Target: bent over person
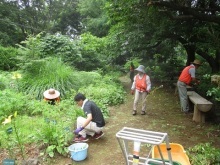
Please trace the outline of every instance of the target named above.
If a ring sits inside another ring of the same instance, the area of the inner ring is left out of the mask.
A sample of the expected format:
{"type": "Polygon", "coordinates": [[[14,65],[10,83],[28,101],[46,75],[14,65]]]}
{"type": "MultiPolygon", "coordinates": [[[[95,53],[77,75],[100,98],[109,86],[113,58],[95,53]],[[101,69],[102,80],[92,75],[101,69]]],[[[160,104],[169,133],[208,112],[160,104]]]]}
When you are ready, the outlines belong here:
{"type": "Polygon", "coordinates": [[[89,135],[93,137],[91,138],[98,139],[104,135],[103,131],[102,133],[103,128],[105,125],[105,121],[102,113],[100,109],[94,102],[87,99],[86,98],[83,94],[79,93],[74,97],[74,100],[77,104],[79,106],[83,109],[84,113],[86,116],[86,118],[82,117],[81,116],[77,118],[77,128],[74,132],[76,135],[74,141],[77,142],[83,142],[88,141],[87,135],[89,135]]]}
{"type": "Polygon", "coordinates": [[[182,111],[186,114],[187,114],[189,110],[189,106],[187,92],[187,85],[189,85],[192,81],[198,84],[199,82],[196,78],[195,73],[199,66],[201,66],[201,62],[198,60],[194,60],[189,66],[185,67],[181,73],[177,83],[178,90],[180,101],[181,107],[181,111],[182,111]]]}
{"type": "Polygon", "coordinates": [[[59,103],[60,101],[60,92],[52,88],[51,88],[47,90],[43,93],[44,99],[44,100],[48,102],[48,104],[55,105],[59,103]]]}
{"type": "Polygon", "coordinates": [[[134,76],[134,81],[131,88],[131,94],[134,94],[135,92],[135,96],[133,106],[133,113],[131,114],[136,115],[137,113],[137,106],[139,101],[142,101],[142,104],[141,115],[145,115],[146,113],[146,98],[149,93],[150,93],[151,87],[151,83],[150,78],[145,72],[145,67],[142,65],[139,66],[139,67],[134,70],[138,72],[138,74],[134,76]]]}

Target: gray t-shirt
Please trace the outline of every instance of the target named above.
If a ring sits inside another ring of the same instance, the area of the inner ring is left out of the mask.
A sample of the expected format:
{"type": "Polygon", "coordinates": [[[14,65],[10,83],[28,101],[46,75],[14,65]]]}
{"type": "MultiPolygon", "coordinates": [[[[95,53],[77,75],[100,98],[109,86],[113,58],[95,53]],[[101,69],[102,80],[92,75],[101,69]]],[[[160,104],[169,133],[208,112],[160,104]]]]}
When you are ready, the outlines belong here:
{"type": "MultiPolygon", "coordinates": [[[[189,73],[193,79],[194,78],[195,78],[195,67],[189,69],[189,73]]],[[[195,66],[193,64],[190,65],[195,66]]]]}
{"type": "Polygon", "coordinates": [[[86,115],[91,114],[92,114],[92,121],[96,123],[97,127],[101,127],[105,126],[105,123],[103,115],[99,107],[92,101],[88,100],[89,101],[86,101],[83,107],[84,112],[86,115]]]}

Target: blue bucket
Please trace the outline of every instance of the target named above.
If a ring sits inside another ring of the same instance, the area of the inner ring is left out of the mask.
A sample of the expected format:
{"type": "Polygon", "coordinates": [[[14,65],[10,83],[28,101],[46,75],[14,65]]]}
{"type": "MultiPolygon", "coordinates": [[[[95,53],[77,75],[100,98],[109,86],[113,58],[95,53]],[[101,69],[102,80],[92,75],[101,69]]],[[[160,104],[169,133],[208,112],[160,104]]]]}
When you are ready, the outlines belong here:
{"type": "Polygon", "coordinates": [[[87,143],[75,143],[68,147],[68,151],[69,150],[71,154],[71,158],[76,161],[81,161],[85,159],[86,159],[87,155],[88,145],[87,143]]]}

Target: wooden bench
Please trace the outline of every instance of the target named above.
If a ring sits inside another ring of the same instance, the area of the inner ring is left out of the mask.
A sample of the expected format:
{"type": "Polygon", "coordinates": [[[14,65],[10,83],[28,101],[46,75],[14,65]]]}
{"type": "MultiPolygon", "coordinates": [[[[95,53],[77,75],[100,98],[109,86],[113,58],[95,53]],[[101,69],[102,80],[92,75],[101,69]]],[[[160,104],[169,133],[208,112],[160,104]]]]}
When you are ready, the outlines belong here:
{"type": "MultiPolygon", "coordinates": [[[[177,85],[177,83],[173,83],[173,84],[175,87],[175,93],[173,94],[177,94],[178,90],[177,85]]],[[[192,87],[188,85],[187,86],[187,91],[189,91],[193,90],[193,87],[192,87]]]]}
{"type": "Polygon", "coordinates": [[[193,91],[188,91],[187,94],[189,98],[190,101],[194,104],[194,108],[193,121],[198,122],[205,123],[205,112],[208,112],[212,107],[213,103],[212,103],[201,96],[195,92],[193,91]]]}

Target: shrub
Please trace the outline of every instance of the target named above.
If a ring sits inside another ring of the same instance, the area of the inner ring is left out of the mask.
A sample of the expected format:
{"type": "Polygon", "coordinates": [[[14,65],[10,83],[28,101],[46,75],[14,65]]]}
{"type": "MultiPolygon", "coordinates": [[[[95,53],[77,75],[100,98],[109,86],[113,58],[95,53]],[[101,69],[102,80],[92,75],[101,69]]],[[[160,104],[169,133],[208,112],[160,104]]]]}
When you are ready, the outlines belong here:
{"type": "Polygon", "coordinates": [[[12,47],[5,47],[7,48],[0,46],[0,70],[8,71],[9,70],[15,70],[19,67],[17,67],[18,60],[16,59],[17,53],[17,49],[12,47]]]}
{"type": "Polygon", "coordinates": [[[105,118],[109,117],[109,112],[107,106],[111,106],[120,104],[124,102],[125,96],[125,92],[121,85],[115,82],[114,83],[114,78],[111,79],[111,78],[107,76],[108,77],[103,77],[103,79],[101,80],[96,82],[96,84],[92,84],[86,87],[86,88],[84,87],[80,88],[79,91],[80,92],[86,95],[87,98],[94,101],[101,109],[103,114],[105,118]]]}
{"type": "Polygon", "coordinates": [[[15,92],[17,91],[12,91],[8,89],[1,91],[0,94],[0,100],[3,102],[0,105],[0,110],[1,108],[0,115],[1,117],[5,117],[11,115],[9,114],[13,114],[15,110],[17,110],[19,114],[30,114],[30,112],[23,110],[27,110],[26,107],[26,103],[27,103],[29,99],[28,96],[25,96],[21,93],[15,92]]]}

